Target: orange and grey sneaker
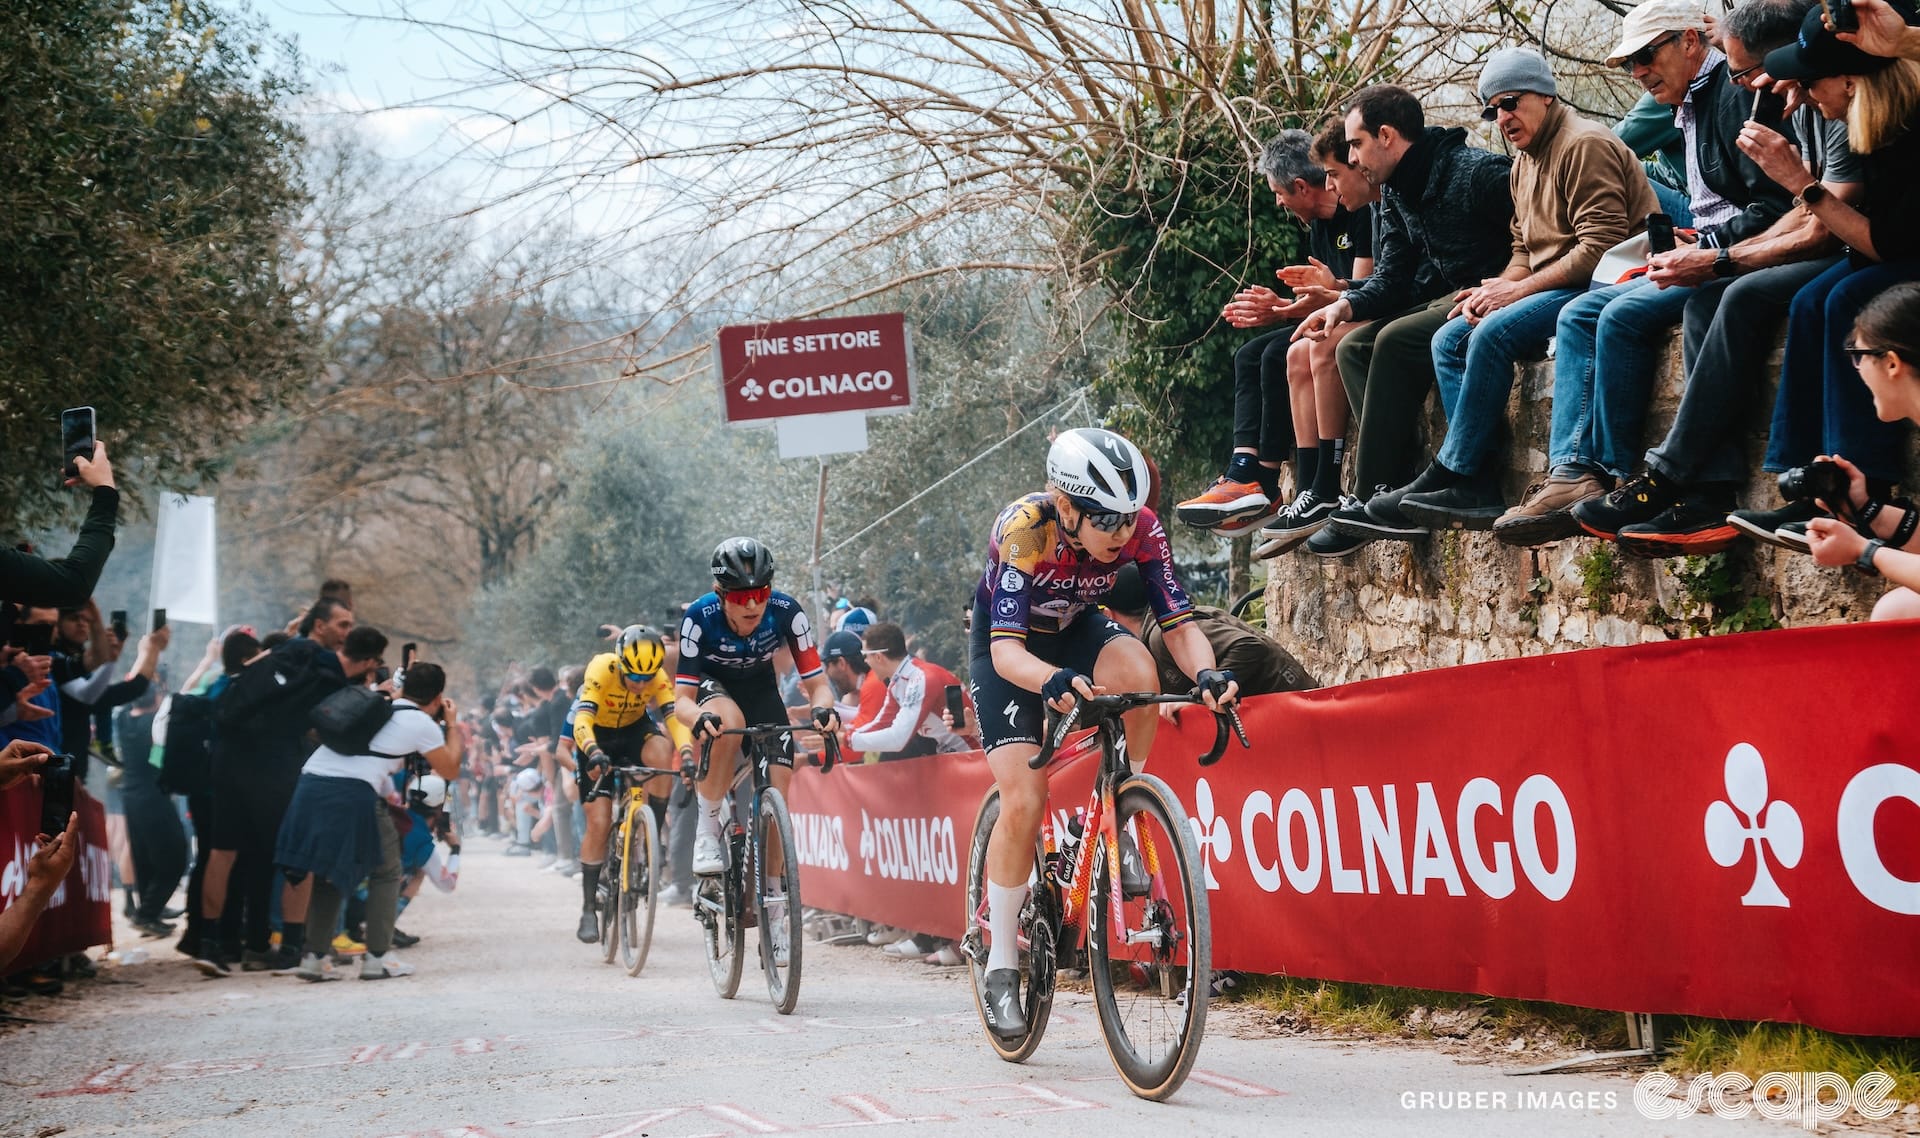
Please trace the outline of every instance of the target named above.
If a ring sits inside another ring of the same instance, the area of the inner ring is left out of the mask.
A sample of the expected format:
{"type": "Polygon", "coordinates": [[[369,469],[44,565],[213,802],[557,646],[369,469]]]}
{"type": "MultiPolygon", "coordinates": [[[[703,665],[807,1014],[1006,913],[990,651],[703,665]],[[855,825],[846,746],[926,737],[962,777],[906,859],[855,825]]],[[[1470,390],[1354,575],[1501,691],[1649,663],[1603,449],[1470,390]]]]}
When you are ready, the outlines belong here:
{"type": "Polygon", "coordinates": [[[1704,493],[1682,499],[1649,521],[1619,528],[1616,539],[1621,549],[1636,556],[1659,558],[1712,554],[1727,549],[1744,535],[1727,520],[1732,504],[1730,494],[1704,493]]]}
{"type": "Polygon", "coordinates": [[[1204,493],[1176,504],[1176,515],[1184,523],[1201,528],[1211,528],[1265,512],[1272,502],[1259,483],[1230,481],[1225,476],[1218,478],[1204,493]]]}

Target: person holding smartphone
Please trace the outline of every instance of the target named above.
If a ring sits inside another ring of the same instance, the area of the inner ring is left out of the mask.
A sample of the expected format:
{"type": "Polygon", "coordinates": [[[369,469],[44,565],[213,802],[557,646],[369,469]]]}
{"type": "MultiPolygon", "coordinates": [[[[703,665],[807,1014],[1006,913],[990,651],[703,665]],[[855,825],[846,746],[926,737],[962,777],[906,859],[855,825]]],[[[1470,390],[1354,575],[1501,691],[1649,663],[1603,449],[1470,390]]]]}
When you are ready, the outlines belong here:
{"type": "Polygon", "coordinates": [[[73,459],[77,474],[64,480],[67,486],[84,487],[91,495],[90,508],[68,557],[52,561],[12,547],[0,548],[0,595],[19,603],[55,607],[83,606],[92,593],[114,544],[119,496],[105,446],[96,440],[90,457],[73,459]]]}
{"type": "Polygon", "coordinates": [[[880,712],[872,722],[849,734],[849,747],[854,751],[879,753],[883,761],[972,749],[970,744],[949,725],[942,714],[948,689],[958,689],[958,680],[944,667],[909,655],[903,629],[893,622],[877,622],[867,629],[864,652],[867,663],[886,688],[880,712]]]}

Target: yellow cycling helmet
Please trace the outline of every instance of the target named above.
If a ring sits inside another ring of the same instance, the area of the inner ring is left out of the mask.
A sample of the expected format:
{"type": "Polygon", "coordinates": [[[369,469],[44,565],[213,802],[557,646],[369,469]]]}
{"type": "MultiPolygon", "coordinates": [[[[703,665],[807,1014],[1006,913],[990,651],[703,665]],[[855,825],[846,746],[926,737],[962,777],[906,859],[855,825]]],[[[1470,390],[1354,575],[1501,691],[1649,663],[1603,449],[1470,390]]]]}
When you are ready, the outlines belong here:
{"type": "Polygon", "coordinates": [[[654,628],[642,625],[630,625],[622,631],[616,641],[615,654],[619,666],[624,675],[650,678],[663,667],[665,655],[661,634],[654,628]]]}

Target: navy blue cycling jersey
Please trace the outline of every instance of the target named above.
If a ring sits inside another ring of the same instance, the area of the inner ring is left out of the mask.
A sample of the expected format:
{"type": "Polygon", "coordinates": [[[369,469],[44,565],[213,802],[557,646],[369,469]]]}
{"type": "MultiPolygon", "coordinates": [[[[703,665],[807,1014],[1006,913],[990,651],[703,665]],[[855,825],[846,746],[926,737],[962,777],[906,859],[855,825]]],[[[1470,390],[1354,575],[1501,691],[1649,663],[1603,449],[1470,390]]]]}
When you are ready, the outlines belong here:
{"type": "Polygon", "coordinates": [[[697,685],[703,677],[711,677],[724,685],[734,681],[772,675],[774,654],[784,645],[790,649],[802,679],[810,679],[823,671],[813,638],[810,622],[800,603],[787,594],[773,590],[760,623],[746,636],[735,634],[726,621],[721,598],[711,591],[689,605],[680,630],[680,655],[676,675],[677,683],[697,685]]]}

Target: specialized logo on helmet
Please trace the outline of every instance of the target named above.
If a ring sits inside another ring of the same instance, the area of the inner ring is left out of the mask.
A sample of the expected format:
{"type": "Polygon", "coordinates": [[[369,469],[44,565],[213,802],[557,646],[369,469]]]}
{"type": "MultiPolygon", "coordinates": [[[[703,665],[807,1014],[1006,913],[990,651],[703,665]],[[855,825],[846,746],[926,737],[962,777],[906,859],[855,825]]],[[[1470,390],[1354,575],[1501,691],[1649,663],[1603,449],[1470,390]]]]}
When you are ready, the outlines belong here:
{"type": "Polygon", "coordinates": [[[740,395],[750,402],[757,401],[763,393],[764,389],[757,379],[750,379],[740,388],[740,395]]]}

